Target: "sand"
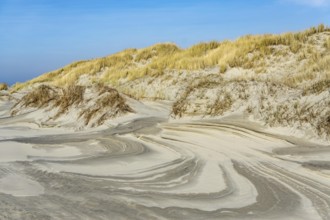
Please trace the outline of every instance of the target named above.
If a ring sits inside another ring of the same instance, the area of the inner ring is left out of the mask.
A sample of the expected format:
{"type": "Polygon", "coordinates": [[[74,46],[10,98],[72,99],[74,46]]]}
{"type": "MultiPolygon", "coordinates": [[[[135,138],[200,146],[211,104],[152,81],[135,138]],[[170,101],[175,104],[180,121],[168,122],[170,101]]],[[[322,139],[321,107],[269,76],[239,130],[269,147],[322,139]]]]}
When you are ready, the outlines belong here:
{"type": "Polygon", "coordinates": [[[284,135],[274,130],[270,131],[240,115],[232,115],[226,118],[212,119],[195,119],[169,120],[170,102],[156,102],[142,103],[136,102],[132,105],[137,112],[108,122],[100,128],[81,131],[75,131],[64,128],[51,128],[43,129],[33,124],[27,116],[16,118],[0,118],[0,219],[330,219],[330,145],[318,144],[309,140],[284,135]]]}

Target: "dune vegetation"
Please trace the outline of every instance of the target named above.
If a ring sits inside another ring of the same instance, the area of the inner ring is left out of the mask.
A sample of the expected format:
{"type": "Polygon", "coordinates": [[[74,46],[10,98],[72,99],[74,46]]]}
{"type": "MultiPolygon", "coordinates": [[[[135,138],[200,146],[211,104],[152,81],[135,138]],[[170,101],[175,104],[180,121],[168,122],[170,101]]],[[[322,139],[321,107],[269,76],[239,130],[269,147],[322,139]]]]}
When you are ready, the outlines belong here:
{"type": "Polygon", "coordinates": [[[222,116],[231,112],[240,111],[269,126],[282,126],[300,129],[329,140],[330,136],[330,28],[324,25],[320,25],[304,31],[295,33],[252,35],[244,36],[234,41],[200,43],[184,50],[172,43],[157,44],[143,49],[130,49],[105,57],[91,60],[75,62],[60,69],[47,73],[25,83],[19,83],[11,88],[11,93],[28,89],[28,93],[13,110],[14,114],[20,107],[43,108],[50,102],[58,111],[54,117],[64,114],[71,106],[78,105],[80,100],[84,100],[87,104],[83,106],[78,118],[83,119],[85,124],[99,125],[119,113],[129,112],[133,111],[121,94],[128,96],[135,99],[168,100],[173,102],[171,116],[175,118],[187,116],[222,116]],[[87,99],[85,90],[94,85],[102,85],[102,92],[94,91],[94,98],[87,99]]]}
{"type": "Polygon", "coordinates": [[[7,90],[8,89],[8,85],[5,83],[0,83],[0,91],[3,90],[7,90]]]}
{"type": "Polygon", "coordinates": [[[105,121],[116,116],[133,111],[126,102],[125,98],[115,89],[99,84],[87,87],[76,85],[71,85],[63,87],[63,88],[45,85],[40,85],[34,89],[26,93],[13,107],[10,114],[13,116],[20,114],[27,109],[45,109],[48,113],[48,117],[42,123],[47,123],[50,121],[55,121],[59,118],[65,116],[71,112],[76,112],[70,116],[71,120],[75,117],[76,122],[81,121],[83,125],[92,127],[100,125],[105,121]],[[95,96],[93,99],[89,96],[95,96]]]}
{"type": "MultiPolygon", "coordinates": [[[[305,79],[310,79],[315,77],[315,72],[326,71],[327,73],[324,77],[329,80],[329,63],[330,55],[324,56],[317,50],[313,46],[313,41],[310,37],[318,33],[329,33],[330,29],[322,24],[317,27],[313,27],[305,31],[297,33],[288,33],[277,35],[270,34],[253,36],[253,35],[244,36],[234,41],[212,42],[198,44],[186,49],[180,48],[174,44],[170,43],[159,44],[143,49],[128,49],[110,56],[86,61],[79,61],[66,66],[62,68],[45,74],[25,83],[19,83],[14,86],[12,91],[16,91],[29,85],[37,83],[49,83],[56,86],[64,86],[75,84],[79,77],[83,75],[88,74],[92,77],[94,82],[101,82],[117,86],[119,79],[132,80],[146,76],[158,76],[163,75],[165,70],[197,70],[216,67],[219,67],[219,73],[224,73],[230,68],[238,68],[251,69],[258,73],[262,73],[266,71],[267,67],[266,61],[269,56],[284,56],[289,53],[298,54],[300,60],[309,59],[303,68],[304,73],[289,80],[294,85],[305,79]],[[283,50],[277,50],[279,46],[283,47],[283,50]]],[[[329,38],[323,45],[329,51],[330,43],[329,38]]]]}

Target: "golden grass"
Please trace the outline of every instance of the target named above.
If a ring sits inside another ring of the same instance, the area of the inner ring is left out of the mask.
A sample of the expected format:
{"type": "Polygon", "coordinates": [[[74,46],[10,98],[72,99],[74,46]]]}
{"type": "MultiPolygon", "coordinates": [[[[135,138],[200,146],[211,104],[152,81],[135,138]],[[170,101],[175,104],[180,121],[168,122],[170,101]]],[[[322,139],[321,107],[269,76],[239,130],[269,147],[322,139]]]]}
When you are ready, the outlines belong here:
{"type": "Polygon", "coordinates": [[[318,94],[324,91],[326,91],[326,89],[330,89],[330,79],[325,80],[319,81],[304,89],[303,94],[303,95],[314,94],[318,94]]]}
{"type": "Polygon", "coordinates": [[[8,85],[5,83],[0,83],[0,91],[3,90],[7,90],[8,89],[8,85]]]}
{"type": "Polygon", "coordinates": [[[16,115],[21,108],[22,107],[41,108],[51,104],[53,102],[58,100],[58,92],[53,88],[49,86],[45,85],[40,85],[40,86],[34,89],[30,92],[23,96],[21,100],[15,104],[13,108],[12,109],[11,115],[16,115]]]}
{"type": "MultiPolygon", "coordinates": [[[[99,77],[94,77],[94,81],[109,84],[116,85],[119,79],[124,78],[131,80],[149,75],[154,76],[162,75],[165,70],[173,69],[180,70],[198,70],[218,66],[221,73],[227,72],[228,68],[239,67],[247,69],[256,69],[257,72],[263,72],[264,58],[270,55],[280,53],[274,51],[273,47],[280,45],[286,46],[292,54],[301,53],[302,50],[306,50],[304,44],[308,42],[309,36],[318,33],[325,32],[329,32],[330,28],[320,25],[302,32],[296,33],[289,33],[278,35],[267,34],[254,36],[248,35],[240,38],[235,41],[230,41],[202,43],[198,44],[187,49],[181,49],[172,43],[159,44],[143,49],[128,49],[110,56],[86,61],[79,61],[54,71],[50,72],[23,84],[16,84],[13,89],[13,92],[35,83],[43,83],[47,82],[56,86],[65,86],[73,84],[78,80],[81,75],[86,74],[94,76],[98,73],[103,72],[99,77]]],[[[330,39],[325,43],[325,47],[330,48],[330,39]]],[[[304,60],[304,53],[299,57],[304,60]]]]}
{"type": "Polygon", "coordinates": [[[329,36],[327,40],[324,44],[324,47],[329,50],[330,50],[330,38],[329,36]]]}
{"type": "Polygon", "coordinates": [[[181,50],[174,44],[168,43],[166,44],[157,44],[153,46],[143,49],[139,50],[136,55],[135,60],[137,62],[144,61],[142,60],[146,61],[155,57],[162,57],[170,55],[171,55],[181,50]]]}
{"type": "MultiPolygon", "coordinates": [[[[322,92],[327,91],[330,85],[330,29],[321,25],[299,33],[289,33],[278,35],[271,35],[245,36],[233,41],[201,43],[186,49],[182,49],[171,43],[159,44],[143,49],[130,49],[102,58],[85,61],[79,61],[25,83],[19,83],[14,86],[13,92],[36,83],[45,83],[59,88],[53,89],[49,86],[41,86],[24,96],[17,109],[24,106],[35,107],[42,107],[51,102],[50,107],[58,107],[58,116],[64,113],[73,105],[79,105],[81,109],[80,116],[87,125],[95,126],[101,124],[106,120],[119,114],[133,111],[126,103],[124,99],[117,90],[110,88],[104,85],[118,85],[119,91],[135,98],[148,98],[147,87],[129,87],[130,84],[120,84],[120,79],[133,80],[147,76],[159,76],[171,69],[179,75],[184,70],[197,70],[218,67],[221,74],[195,77],[191,79],[187,76],[182,79],[178,76],[175,80],[190,80],[182,85],[188,85],[175,101],[172,107],[172,115],[180,117],[186,114],[204,113],[212,116],[221,115],[232,108],[238,99],[244,102],[250,100],[251,95],[246,88],[264,86],[265,90],[260,90],[259,105],[252,104],[247,106],[247,113],[254,113],[258,110],[265,122],[271,125],[289,125],[309,123],[320,134],[330,135],[330,112],[326,108],[330,103],[319,102],[317,107],[309,109],[299,101],[291,99],[284,103],[276,105],[266,98],[279,91],[292,90],[300,92],[304,95],[317,95],[322,92]],[[84,74],[89,74],[93,84],[100,87],[92,105],[85,108],[79,103],[84,102],[84,88],[76,84],[77,80],[84,74]],[[195,99],[205,99],[203,91],[211,89],[219,90],[217,97],[212,103],[207,101],[203,109],[195,99]],[[236,68],[250,69],[253,74],[243,75],[233,78],[222,77],[229,69],[236,68]],[[318,115],[318,109],[326,109],[327,113],[318,115]],[[291,106],[294,110],[294,114],[289,114],[291,106]],[[276,68],[275,74],[271,72],[270,68],[276,68]],[[270,75],[259,75],[269,71],[270,75]],[[277,71],[285,71],[282,74],[277,75],[277,71]],[[280,62],[285,62],[282,66],[280,62]]],[[[162,99],[166,97],[166,90],[158,90],[155,99],[162,99]]],[[[166,77],[161,77],[165,81],[166,77]]]]}
{"type": "Polygon", "coordinates": [[[287,86],[294,87],[305,81],[315,80],[316,79],[319,81],[329,81],[330,79],[330,51],[326,51],[326,53],[322,54],[317,53],[310,55],[311,57],[308,61],[304,66],[304,67],[299,73],[292,76],[285,77],[283,80],[287,86]]]}

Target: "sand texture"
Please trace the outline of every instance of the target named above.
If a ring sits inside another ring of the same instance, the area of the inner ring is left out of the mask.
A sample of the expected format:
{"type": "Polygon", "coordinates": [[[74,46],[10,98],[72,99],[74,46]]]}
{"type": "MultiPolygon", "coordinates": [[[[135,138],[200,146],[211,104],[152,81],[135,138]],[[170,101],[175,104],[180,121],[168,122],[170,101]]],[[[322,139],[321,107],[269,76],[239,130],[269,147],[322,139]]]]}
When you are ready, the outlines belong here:
{"type": "Polygon", "coordinates": [[[181,120],[168,120],[169,106],[165,103],[155,105],[142,114],[119,119],[106,128],[76,132],[52,128],[42,129],[33,127],[21,116],[19,124],[17,118],[0,118],[0,219],[168,219],[330,219],[330,146],[312,143],[302,139],[266,132],[264,128],[247,120],[243,117],[233,116],[221,119],[181,120]]]}

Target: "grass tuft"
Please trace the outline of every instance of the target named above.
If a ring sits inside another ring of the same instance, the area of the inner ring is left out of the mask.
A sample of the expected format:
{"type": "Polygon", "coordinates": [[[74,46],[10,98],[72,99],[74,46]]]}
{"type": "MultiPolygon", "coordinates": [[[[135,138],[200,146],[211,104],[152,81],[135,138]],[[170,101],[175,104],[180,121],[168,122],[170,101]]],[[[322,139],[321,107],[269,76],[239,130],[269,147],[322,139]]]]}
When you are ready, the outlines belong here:
{"type": "Polygon", "coordinates": [[[56,116],[54,117],[57,117],[68,111],[69,107],[75,105],[73,104],[78,104],[83,102],[84,98],[85,87],[81,86],[74,85],[70,85],[66,87],[61,89],[60,98],[57,99],[55,105],[57,107],[59,107],[59,110],[56,116]]]}
{"type": "Polygon", "coordinates": [[[129,112],[133,112],[132,108],[128,105],[126,104],[126,100],[121,96],[117,90],[106,86],[103,86],[99,85],[97,89],[99,90],[98,94],[98,98],[96,100],[95,105],[85,110],[80,113],[80,117],[84,117],[85,125],[87,125],[90,123],[91,119],[96,117],[99,115],[101,115],[94,124],[93,126],[100,125],[104,123],[104,121],[108,119],[116,116],[119,114],[121,114],[129,112]]]}
{"type": "Polygon", "coordinates": [[[8,90],[8,85],[5,83],[0,83],[0,91],[3,90],[8,90]]]}
{"type": "Polygon", "coordinates": [[[28,93],[24,96],[23,97],[19,103],[22,103],[24,107],[40,108],[46,106],[52,102],[52,101],[56,101],[58,96],[58,92],[53,88],[49,86],[45,85],[40,85],[40,86],[34,89],[30,92],[28,93]]]}

